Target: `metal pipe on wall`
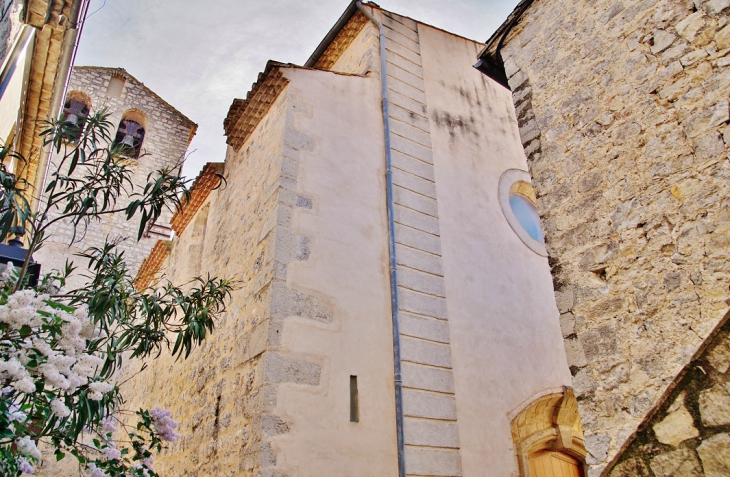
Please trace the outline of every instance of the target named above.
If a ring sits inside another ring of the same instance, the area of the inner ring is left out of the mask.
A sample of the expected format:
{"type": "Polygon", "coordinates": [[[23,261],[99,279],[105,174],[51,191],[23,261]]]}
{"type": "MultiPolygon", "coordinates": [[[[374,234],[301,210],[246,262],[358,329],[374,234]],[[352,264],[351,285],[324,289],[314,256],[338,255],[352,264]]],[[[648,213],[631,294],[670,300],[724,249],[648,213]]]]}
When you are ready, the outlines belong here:
{"type": "Polygon", "coordinates": [[[361,1],[356,1],[357,8],[372,22],[379,28],[381,70],[382,108],[383,112],[386,167],[386,202],[388,221],[388,228],[390,268],[391,302],[393,342],[395,396],[397,444],[399,477],[406,477],[405,456],[404,424],[400,341],[398,283],[395,236],[394,207],[392,171],[392,157],[391,150],[388,93],[386,68],[387,64],[386,53],[386,40],[384,27],[363,5],[361,1]]]}

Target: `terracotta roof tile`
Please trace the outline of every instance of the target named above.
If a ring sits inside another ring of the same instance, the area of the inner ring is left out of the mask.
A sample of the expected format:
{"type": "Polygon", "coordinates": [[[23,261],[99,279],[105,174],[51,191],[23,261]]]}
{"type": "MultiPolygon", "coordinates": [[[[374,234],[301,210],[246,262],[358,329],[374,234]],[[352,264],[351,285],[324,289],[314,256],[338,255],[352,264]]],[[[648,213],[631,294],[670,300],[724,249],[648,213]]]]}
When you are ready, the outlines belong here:
{"type": "Polygon", "coordinates": [[[198,176],[192,185],[189,199],[185,201],[181,208],[175,212],[170,222],[172,228],[177,235],[181,235],[187,226],[194,217],[198,211],[204,204],[210,193],[220,185],[221,178],[224,168],[224,163],[207,163],[203,168],[198,176]]]}
{"type": "Polygon", "coordinates": [[[167,240],[158,240],[147,258],[143,262],[140,268],[134,283],[136,289],[141,290],[148,287],[156,277],[162,265],[167,258],[169,256],[172,242],[167,240]]]}

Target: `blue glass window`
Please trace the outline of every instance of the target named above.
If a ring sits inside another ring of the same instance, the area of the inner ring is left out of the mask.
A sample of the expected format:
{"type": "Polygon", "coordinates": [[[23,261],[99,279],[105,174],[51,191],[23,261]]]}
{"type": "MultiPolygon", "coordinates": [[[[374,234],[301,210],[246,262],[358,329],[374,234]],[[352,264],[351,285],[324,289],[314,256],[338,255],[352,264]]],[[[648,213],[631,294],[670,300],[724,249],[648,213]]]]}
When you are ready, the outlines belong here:
{"type": "Polygon", "coordinates": [[[509,203],[512,210],[521,225],[531,237],[538,241],[543,242],[544,238],[541,228],[539,214],[531,200],[520,194],[514,193],[509,195],[509,203]]]}

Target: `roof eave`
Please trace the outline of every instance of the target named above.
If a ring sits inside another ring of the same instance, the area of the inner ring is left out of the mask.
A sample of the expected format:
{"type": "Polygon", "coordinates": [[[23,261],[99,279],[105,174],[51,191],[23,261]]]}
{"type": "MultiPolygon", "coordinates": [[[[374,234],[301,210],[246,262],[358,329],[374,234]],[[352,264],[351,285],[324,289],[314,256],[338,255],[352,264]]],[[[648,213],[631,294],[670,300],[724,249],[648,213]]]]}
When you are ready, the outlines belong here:
{"type": "Polygon", "coordinates": [[[317,62],[327,49],[332,42],[357,11],[357,0],[352,0],[345,11],[317,47],[313,53],[303,66],[314,67],[317,62]]]}

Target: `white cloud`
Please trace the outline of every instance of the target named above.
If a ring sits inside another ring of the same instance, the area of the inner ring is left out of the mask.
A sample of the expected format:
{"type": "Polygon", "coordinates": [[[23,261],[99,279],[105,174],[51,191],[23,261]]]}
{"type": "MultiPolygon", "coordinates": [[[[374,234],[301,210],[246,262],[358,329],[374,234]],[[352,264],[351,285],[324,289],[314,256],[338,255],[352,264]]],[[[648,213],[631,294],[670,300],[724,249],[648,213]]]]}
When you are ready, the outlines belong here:
{"type": "MultiPolygon", "coordinates": [[[[202,2],[190,0],[160,0],[141,2],[106,0],[92,0],[90,13],[105,5],[90,17],[85,25],[76,61],[77,65],[123,67],[167,101],[200,125],[190,148],[197,151],[188,159],[184,172],[193,178],[205,162],[223,161],[225,150],[222,122],[233,99],[244,97],[268,59],[303,64],[349,4],[349,0],[321,0],[314,2],[295,0],[219,0],[202,2]]],[[[485,41],[510,13],[519,0],[381,0],[382,7],[476,40],[485,41]]]]}

